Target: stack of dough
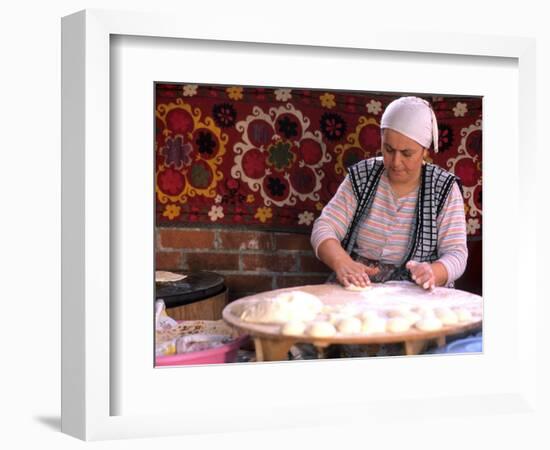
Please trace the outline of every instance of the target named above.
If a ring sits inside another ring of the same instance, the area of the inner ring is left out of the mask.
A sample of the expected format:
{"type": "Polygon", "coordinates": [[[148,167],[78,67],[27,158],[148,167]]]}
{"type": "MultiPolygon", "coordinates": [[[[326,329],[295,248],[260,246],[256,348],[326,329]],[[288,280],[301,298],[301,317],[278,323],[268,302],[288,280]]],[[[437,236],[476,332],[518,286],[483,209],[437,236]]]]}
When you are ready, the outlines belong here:
{"type": "Polygon", "coordinates": [[[314,295],[301,291],[291,291],[282,293],[270,300],[253,304],[245,309],[241,314],[240,319],[246,322],[269,323],[303,322],[314,320],[317,315],[323,308],[323,303],[314,295]]]}

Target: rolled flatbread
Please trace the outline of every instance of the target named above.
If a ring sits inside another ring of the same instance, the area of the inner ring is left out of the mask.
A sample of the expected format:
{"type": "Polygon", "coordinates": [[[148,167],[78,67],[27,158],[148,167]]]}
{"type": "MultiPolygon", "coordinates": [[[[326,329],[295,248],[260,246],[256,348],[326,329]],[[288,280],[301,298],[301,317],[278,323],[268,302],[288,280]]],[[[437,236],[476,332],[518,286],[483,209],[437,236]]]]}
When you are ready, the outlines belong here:
{"type": "Polygon", "coordinates": [[[156,271],[155,274],[155,281],[158,282],[174,282],[179,281],[184,279],[188,276],[186,275],[181,274],[165,271],[156,271]]]}
{"type": "Polygon", "coordinates": [[[371,287],[370,285],[364,287],[353,285],[355,284],[351,284],[348,286],[343,288],[350,291],[354,291],[359,292],[366,291],[372,288],[371,287]]]}

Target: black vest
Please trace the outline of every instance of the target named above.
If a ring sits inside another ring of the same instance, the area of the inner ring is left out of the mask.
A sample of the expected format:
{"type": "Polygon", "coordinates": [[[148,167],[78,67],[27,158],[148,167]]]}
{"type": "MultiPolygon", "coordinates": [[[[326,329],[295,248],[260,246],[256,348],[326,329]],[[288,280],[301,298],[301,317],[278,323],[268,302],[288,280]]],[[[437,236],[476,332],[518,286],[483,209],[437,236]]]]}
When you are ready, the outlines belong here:
{"type": "MultiPolygon", "coordinates": [[[[437,218],[452,188],[454,182],[460,183],[457,177],[436,165],[426,163],[422,168],[421,180],[411,234],[405,256],[397,267],[392,279],[410,279],[410,272],[403,267],[410,260],[422,262],[432,262],[438,259],[437,243],[438,239],[437,218]]],[[[341,245],[351,255],[354,248],[359,230],[359,226],[366,218],[374,199],[380,178],[384,169],[383,160],[380,156],[364,160],[352,166],[348,170],[351,183],[357,202],[356,210],[341,245]]]]}

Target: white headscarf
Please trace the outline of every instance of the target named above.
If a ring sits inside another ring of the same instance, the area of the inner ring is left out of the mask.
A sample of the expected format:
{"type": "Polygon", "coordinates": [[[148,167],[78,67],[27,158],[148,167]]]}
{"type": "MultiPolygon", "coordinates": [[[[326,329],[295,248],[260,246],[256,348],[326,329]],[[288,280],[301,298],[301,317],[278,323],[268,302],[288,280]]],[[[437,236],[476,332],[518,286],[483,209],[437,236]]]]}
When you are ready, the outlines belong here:
{"type": "Polygon", "coordinates": [[[381,118],[381,129],[388,128],[398,132],[417,142],[425,148],[429,148],[433,141],[434,146],[434,151],[438,153],[438,133],[437,120],[433,111],[428,102],[420,98],[411,96],[407,96],[396,99],[387,106],[381,118]]]}

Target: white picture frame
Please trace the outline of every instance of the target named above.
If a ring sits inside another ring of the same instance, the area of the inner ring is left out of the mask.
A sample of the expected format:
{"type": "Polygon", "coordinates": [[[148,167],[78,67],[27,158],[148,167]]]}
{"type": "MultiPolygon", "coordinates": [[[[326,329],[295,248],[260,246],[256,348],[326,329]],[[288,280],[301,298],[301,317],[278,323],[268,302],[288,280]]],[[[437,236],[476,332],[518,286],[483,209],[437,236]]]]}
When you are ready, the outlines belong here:
{"type": "MultiPolygon", "coordinates": [[[[368,361],[327,361],[289,365],[269,363],[224,368],[223,379],[240,380],[239,390],[208,389],[214,393],[188,395],[186,408],[174,397],[167,397],[162,388],[178,377],[214,386],[223,368],[209,367],[162,370],[142,367],[146,350],[129,351],[132,342],[147,347],[153,335],[149,332],[143,342],[136,338],[149,312],[152,326],[152,307],[128,318],[128,304],[114,302],[128,282],[129,267],[119,280],[110,278],[118,253],[127,251],[128,242],[117,249],[120,235],[111,228],[128,226],[125,214],[135,214],[127,209],[113,211],[112,195],[126,189],[120,178],[121,163],[114,161],[110,149],[126,139],[127,124],[121,122],[121,130],[112,130],[112,110],[120,99],[112,86],[124,88],[113,76],[113,66],[139,54],[120,52],[112,46],[117,39],[164,39],[158,46],[181,42],[204,45],[194,53],[205,52],[209,42],[223,55],[225,42],[242,49],[252,48],[259,59],[262,53],[292,55],[295,49],[310,49],[323,59],[323,51],[332,58],[348,57],[364,51],[405,56],[409,64],[433,54],[476,67],[476,61],[504,61],[512,81],[517,77],[517,95],[511,95],[513,105],[518,106],[518,122],[511,124],[511,143],[504,145],[502,168],[511,172],[509,208],[521,216],[525,226],[535,225],[537,197],[530,173],[536,169],[536,158],[518,158],[520,148],[535,148],[536,100],[535,65],[535,40],[527,38],[465,35],[441,33],[405,33],[390,29],[350,30],[349,34],[327,35],[320,29],[290,30],[283,35],[256,22],[247,27],[229,27],[219,23],[206,29],[199,21],[182,23],[168,14],[155,14],[86,10],[62,19],[62,214],[62,431],[85,440],[92,440],[311,426],[315,424],[350,426],[370,422],[382,429],[400,424],[409,417],[416,419],[452,418],[473,427],[484,426],[498,430],[511,420],[536,424],[544,419],[544,405],[538,404],[536,330],[537,292],[535,284],[523,286],[521,305],[518,300],[518,282],[511,279],[507,287],[497,286],[484,276],[484,294],[489,300],[484,330],[487,349],[483,355],[445,359],[411,358],[405,367],[402,358],[381,359],[376,371],[384,371],[386,394],[378,397],[352,396],[349,387],[327,388],[326,382],[332,377],[347,374],[352,382],[360,382],[356,374],[367,367],[368,361]],[[483,361],[497,361],[515,368],[495,381],[490,391],[482,382],[477,390],[473,383],[461,389],[435,381],[430,392],[422,383],[422,366],[443,373],[468,374],[467,367],[483,367],[483,361]],[[302,402],[291,402],[298,392],[291,382],[297,379],[313,380],[302,402]],[[494,343],[504,337],[503,326],[493,319],[498,314],[513,331],[506,339],[508,355],[494,343]],[[399,389],[399,379],[387,375],[405,370],[416,390],[399,389]],[[283,379],[294,394],[285,399],[273,381],[283,379]],[[223,404],[214,412],[205,405],[205,398],[211,401],[216,394],[223,404]],[[129,378],[152,384],[138,392],[129,378]],[[245,386],[255,394],[263,389],[263,401],[256,395],[243,395],[245,386]],[[157,411],[151,406],[156,394],[159,399],[157,411]],[[118,391],[125,391],[121,401],[116,399],[118,391]],[[148,397],[141,405],[139,396],[148,397]],[[323,390],[321,398],[313,395],[323,390]]],[[[522,236],[522,246],[512,249],[513,261],[508,269],[526,280],[529,269],[516,261],[536,261],[536,234],[522,236]]],[[[152,298],[152,269],[149,288],[145,287],[154,252],[151,235],[141,255],[147,263],[135,266],[136,279],[146,279],[144,286],[131,292],[133,297],[152,298]]],[[[484,201],[490,206],[503,186],[493,181],[484,186],[484,201]]],[[[145,235],[152,226],[152,195],[150,205],[139,212],[145,235]]],[[[293,81],[278,74],[264,84],[287,85],[293,81]]],[[[255,80],[224,75],[228,83],[250,84],[255,80]]],[[[497,239],[488,239],[494,244],[484,246],[484,255],[498,253],[497,239]]],[[[139,168],[146,168],[153,154],[139,153],[139,168]]],[[[484,177],[498,179],[496,167],[484,165],[484,177]]],[[[493,231],[500,215],[489,216],[483,226],[493,231]]],[[[142,87],[148,78],[138,74],[127,81],[142,87]]],[[[137,198],[148,198],[151,186],[148,179],[137,198]]],[[[152,149],[152,141],[136,144],[141,149],[152,149]]],[[[216,82],[219,73],[197,81],[216,82]]],[[[487,128],[491,137],[492,115],[488,115],[487,128]]],[[[503,268],[497,260],[492,273],[503,268]]],[[[328,88],[329,77],[318,82],[328,88]]],[[[136,179],[124,179],[134,187],[136,179]]],[[[148,120],[142,115],[135,120],[148,120]]],[[[187,81],[174,79],[157,81],[187,81]]]]}

